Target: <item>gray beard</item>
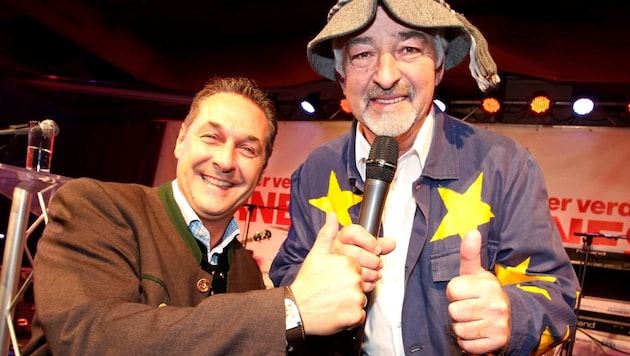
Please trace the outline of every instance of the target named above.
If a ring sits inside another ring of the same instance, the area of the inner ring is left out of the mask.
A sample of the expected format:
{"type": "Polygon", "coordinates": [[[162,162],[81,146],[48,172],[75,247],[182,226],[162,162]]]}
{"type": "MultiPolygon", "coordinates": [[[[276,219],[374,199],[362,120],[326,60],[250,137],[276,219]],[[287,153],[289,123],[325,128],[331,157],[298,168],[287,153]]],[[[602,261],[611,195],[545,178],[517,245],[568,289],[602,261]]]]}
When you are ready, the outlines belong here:
{"type": "Polygon", "coordinates": [[[395,115],[391,113],[383,114],[380,118],[376,119],[369,113],[364,113],[362,123],[376,135],[381,136],[397,137],[407,132],[411,128],[418,118],[418,111],[414,109],[402,115],[395,115]]]}

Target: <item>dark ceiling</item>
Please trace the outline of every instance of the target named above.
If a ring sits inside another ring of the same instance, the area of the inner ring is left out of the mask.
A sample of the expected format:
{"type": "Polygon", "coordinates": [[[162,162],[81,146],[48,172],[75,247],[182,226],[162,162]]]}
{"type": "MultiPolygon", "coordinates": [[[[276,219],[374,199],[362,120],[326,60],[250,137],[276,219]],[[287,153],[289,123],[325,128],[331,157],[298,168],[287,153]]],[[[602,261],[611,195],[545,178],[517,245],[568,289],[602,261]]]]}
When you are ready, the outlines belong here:
{"type": "MultiPolygon", "coordinates": [[[[311,70],[306,60],[305,45],[323,26],[328,10],[336,1],[186,0],[0,0],[0,121],[3,127],[48,115],[89,119],[177,119],[183,117],[192,96],[209,77],[217,75],[241,75],[253,78],[263,87],[278,94],[279,100],[295,100],[311,91],[321,91],[324,99],[340,97],[336,84],[322,79],[311,70]]],[[[626,17],[630,10],[630,2],[606,0],[588,1],[512,0],[450,0],[451,7],[466,15],[486,36],[503,78],[528,78],[570,85],[573,91],[593,91],[603,100],[626,100],[630,95],[630,71],[627,58],[630,54],[630,26],[626,17]]],[[[448,72],[440,90],[452,98],[467,99],[478,98],[480,94],[468,72],[466,63],[448,72]]]]}

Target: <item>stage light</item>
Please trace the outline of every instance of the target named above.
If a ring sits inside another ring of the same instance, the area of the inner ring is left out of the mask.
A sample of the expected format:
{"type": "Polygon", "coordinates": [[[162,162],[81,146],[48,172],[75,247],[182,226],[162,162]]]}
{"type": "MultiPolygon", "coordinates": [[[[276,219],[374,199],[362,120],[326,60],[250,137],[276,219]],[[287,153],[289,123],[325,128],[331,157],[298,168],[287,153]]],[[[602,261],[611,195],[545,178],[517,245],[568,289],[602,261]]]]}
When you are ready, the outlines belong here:
{"type": "Polygon", "coordinates": [[[348,102],[346,98],[344,98],[340,100],[339,105],[341,111],[347,114],[350,114],[352,111],[348,102]]]}
{"type": "Polygon", "coordinates": [[[438,98],[436,98],[432,101],[438,106],[438,108],[444,112],[446,112],[446,106],[445,102],[438,98]]]}
{"type": "Polygon", "coordinates": [[[546,114],[550,111],[552,102],[548,95],[543,92],[536,92],[529,101],[528,106],[529,104],[529,109],[533,114],[538,115],[542,115],[546,114]]]}
{"type": "Polygon", "coordinates": [[[492,96],[487,96],[482,100],[481,105],[481,110],[488,115],[494,115],[498,114],[501,110],[501,103],[496,97],[492,96]]]}
{"type": "Polygon", "coordinates": [[[314,115],[319,108],[320,102],[318,93],[309,93],[300,103],[300,107],[302,111],[309,115],[314,115]]]}
{"type": "Polygon", "coordinates": [[[594,109],[594,103],[591,99],[584,97],[583,97],[573,101],[572,107],[573,113],[579,116],[584,116],[588,115],[592,113],[594,109]]]}

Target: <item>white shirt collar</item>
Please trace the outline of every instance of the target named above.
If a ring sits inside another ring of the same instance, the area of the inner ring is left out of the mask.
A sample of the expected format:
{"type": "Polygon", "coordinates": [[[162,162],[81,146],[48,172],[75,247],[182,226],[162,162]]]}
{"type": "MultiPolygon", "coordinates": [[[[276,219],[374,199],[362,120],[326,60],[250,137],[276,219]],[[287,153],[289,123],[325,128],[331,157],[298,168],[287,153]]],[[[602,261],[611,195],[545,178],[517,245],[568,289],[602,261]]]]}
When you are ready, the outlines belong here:
{"type": "Polygon", "coordinates": [[[177,183],[177,179],[174,179],[171,184],[172,184],[172,189],[174,198],[185,220],[187,225],[189,225],[191,221],[200,220],[198,216],[194,211],[183,195],[183,194],[179,188],[177,183]]]}

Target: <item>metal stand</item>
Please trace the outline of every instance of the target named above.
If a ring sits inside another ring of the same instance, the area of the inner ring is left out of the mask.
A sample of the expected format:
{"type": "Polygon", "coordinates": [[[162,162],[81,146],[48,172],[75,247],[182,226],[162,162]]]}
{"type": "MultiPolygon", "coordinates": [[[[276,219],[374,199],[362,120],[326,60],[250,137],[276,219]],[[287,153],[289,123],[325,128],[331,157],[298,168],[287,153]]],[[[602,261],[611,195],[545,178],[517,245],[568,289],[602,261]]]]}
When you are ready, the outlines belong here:
{"type": "MultiPolygon", "coordinates": [[[[16,293],[20,276],[23,255],[26,250],[27,228],[29,214],[32,212],[41,215],[34,224],[40,224],[42,215],[47,223],[46,206],[46,196],[51,197],[55,190],[70,178],[32,171],[17,167],[0,164],[0,182],[3,194],[9,196],[8,190],[13,189],[12,196],[12,202],[7,231],[0,281],[0,355],[7,355],[10,347],[9,341],[12,342],[14,353],[19,355],[19,349],[13,326],[13,310],[21,293],[16,293]],[[38,204],[32,204],[33,193],[38,195],[38,204]]],[[[31,283],[30,275],[24,283],[31,283]]]]}
{"type": "Polygon", "coordinates": [[[252,204],[244,204],[244,205],[247,209],[246,226],[245,231],[244,238],[242,242],[243,247],[246,247],[247,241],[248,243],[249,230],[251,218],[253,211],[256,206],[252,204]]]}
{"type": "Polygon", "coordinates": [[[283,210],[279,207],[274,207],[260,206],[253,204],[243,204],[242,206],[246,208],[247,212],[245,230],[244,236],[241,240],[243,247],[246,247],[248,241],[258,241],[271,238],[271,232],[268,230],[264,230],[264,232],[256,232],[254,236],[249,237],[249,231],[252,215],[255,208],[264,209],[268,209],[283,210]]]}

